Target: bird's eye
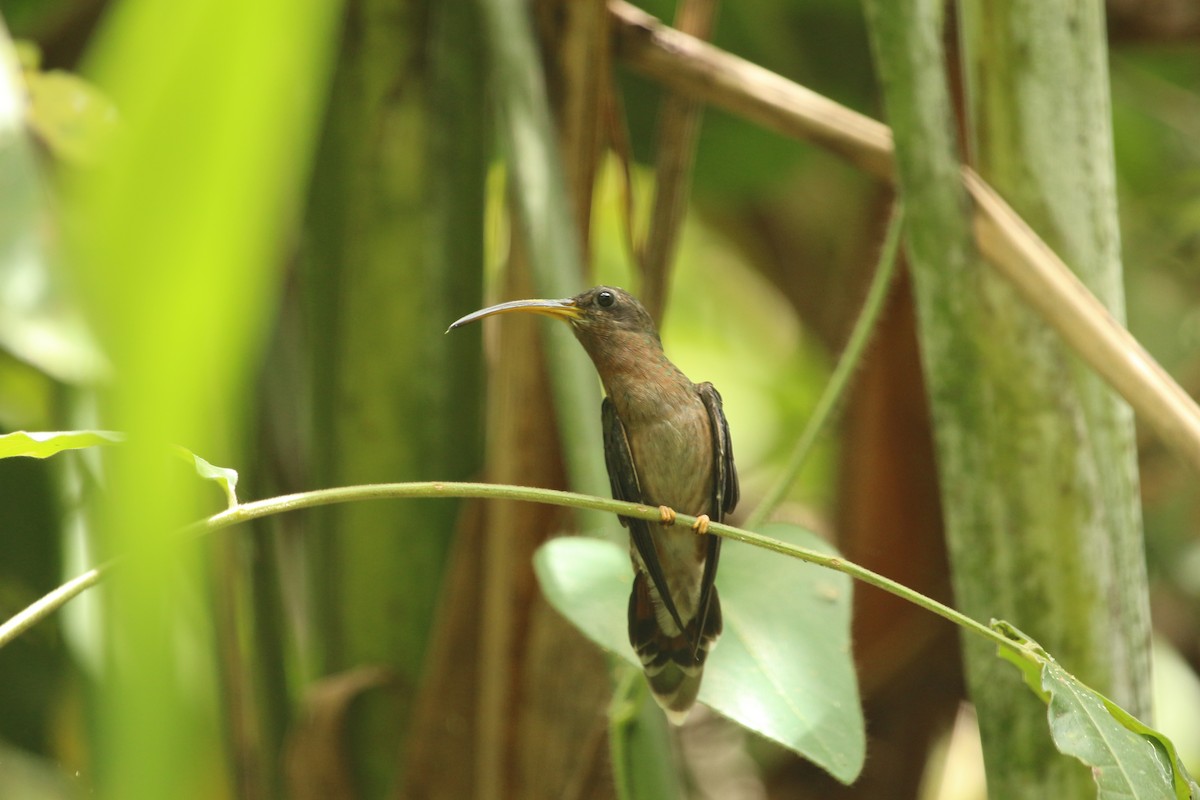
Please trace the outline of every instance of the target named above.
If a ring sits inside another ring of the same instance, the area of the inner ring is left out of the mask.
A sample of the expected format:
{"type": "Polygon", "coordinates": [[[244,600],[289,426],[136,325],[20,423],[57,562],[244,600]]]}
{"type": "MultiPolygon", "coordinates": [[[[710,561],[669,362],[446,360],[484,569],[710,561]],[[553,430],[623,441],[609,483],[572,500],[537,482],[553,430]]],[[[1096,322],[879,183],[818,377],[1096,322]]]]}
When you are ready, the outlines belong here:
{"type": "Polygon", "coordinates": [[[613,292],[609,291],[600,291],[597,296],[597,303],[600,307],[607,308],[612,306],[615,301],[615,296],[613,292]]]}

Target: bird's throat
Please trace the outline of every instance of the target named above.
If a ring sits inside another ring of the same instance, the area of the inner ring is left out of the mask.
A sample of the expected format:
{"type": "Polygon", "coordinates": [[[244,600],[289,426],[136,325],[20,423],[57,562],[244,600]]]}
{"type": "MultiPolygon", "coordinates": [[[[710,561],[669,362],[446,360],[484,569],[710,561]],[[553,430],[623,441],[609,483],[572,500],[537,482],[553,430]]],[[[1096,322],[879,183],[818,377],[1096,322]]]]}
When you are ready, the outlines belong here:
{"type": "Polygon", "coordinates": [[[615,405],[618,415],[626,426],[636,426],[647,421],[673,416],[682,408],[698,402],[693,384],[666,356],[656,339],[633,333],[622,335],[622,342],[609,342],[604,348],[587,348],[600,376],[606,392],[615,405]]]}

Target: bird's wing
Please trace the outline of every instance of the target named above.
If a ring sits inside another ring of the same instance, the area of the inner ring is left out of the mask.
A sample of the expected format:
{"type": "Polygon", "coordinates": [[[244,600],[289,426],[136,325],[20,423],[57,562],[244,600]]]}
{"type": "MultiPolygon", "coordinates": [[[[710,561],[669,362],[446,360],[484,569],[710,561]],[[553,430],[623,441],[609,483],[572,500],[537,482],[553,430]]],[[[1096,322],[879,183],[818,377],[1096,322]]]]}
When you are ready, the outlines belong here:
{"type": "MultiPolygon", "coordinates": [[[[625,429],[611,400],[606,397],[602,405],[602,416],[605,459],[613,496],[619,500],[638,503],[643,502],[640,484],[625,429]]],[[[650,531],[650,523],[645,520],[620,516],[621,523],[629,529],[632,541],[659,595],[680,631],[685,629],[668,588],[650,531]]]]}
{"type": "MultiPolygon", "coordinates": [[[[723,412],[721,395],[710,382],[697,385],[697,391],[708,413],[710,433],[712,438],[713,480],[709,515],[711,520],[721,522],[726,514],[734,509],[740,497],[740,487],[734,462],[727,421],[723,412]]],[[[699,623],[696,627],[696,638],[693,645],[698,648],[702,634],[710,626],[708,618],[715,589],[714,583],[719,559],[721,537],[710,534],[701,584],[699,623]]],[[[719,618],[712,622],[711,627],[715,629],[714,634],[721,629],[719,618]]],[[[720,614],[718,605],[715,614],[720,614]]]]}
{"type": "Polygon", "coordinates": [[[740,499],[740,488],[731,445],[728,424],[723,412],[722,399],[719,393],[712,384],[707,382],[697,385],[698,393],[708,413],[713,447],[713,463],[714,479],[710,518],[718,522],[722,520],[724,515],[733,511],[740,499]]]}

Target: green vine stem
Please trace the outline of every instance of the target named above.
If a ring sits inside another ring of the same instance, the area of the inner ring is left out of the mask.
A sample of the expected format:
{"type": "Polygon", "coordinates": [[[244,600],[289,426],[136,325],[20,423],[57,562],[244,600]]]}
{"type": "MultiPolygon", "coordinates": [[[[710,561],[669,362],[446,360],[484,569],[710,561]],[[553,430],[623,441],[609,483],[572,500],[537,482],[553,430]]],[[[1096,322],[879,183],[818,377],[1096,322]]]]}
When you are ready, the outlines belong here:
{"type": "Polygon", "coordinates": [[[779,506],[796,480],[809,455],[818,435],[829,420],[848,386],[882,311],[895,270],[903,226],[904,210],[902,202],[898,200],[893,209],[874,275],[862,308],[841,356],[801,435],[780,476],[744,523],[747,528],[756,529],[779,506]]]}
{"type": "MultiPolygon", "coordinates": [[[[653,521],[661,520],[659,509],[644,505],[556,490],[496,484],[461,482],[411,482],[337,487],[281,496],[237,505],[186,527],[182,532],[186,536],[199,536],[276,514],[334,504],[373,500],[444,497],[449,498],[505,499],[606,512],[653,521]]],[[[800,547],[749,531],[723,524],[709,523],[709,533],[775,552],[837,571],[900,597],[1000,646],[1021,654],[1021,649],[1006,637],[974,619],[884,576],[842,558],[800,547]]],[[[58,587],[0,625],[0,649],[85,590],[95,585],[132,556],[126,555],[92,568],[58,587]]],[[[695,522],[695,517],[677,513],[674,525],[691,527],[695,522]]]]}

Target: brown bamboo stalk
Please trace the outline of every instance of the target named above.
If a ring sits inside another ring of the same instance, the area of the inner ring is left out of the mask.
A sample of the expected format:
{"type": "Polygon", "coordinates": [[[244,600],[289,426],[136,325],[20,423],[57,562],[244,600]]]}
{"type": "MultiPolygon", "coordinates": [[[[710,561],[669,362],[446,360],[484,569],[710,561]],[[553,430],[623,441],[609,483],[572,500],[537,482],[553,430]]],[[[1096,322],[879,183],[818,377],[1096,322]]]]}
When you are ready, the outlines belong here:
{"type": "MultiPolygon", "coordinates": [[[[1067,342],[1073,351],[1123,397],[1146,424],[1181,457],[1200,472],[1200,408],[1139,343],[1009,205],[969,167],[963,167],[963,180],[973,201],[973,230],[981,254],[1067,342]]],[[[677,30],[621,0],[610,0],[616,52],[629,66],[678,93],[714,105],[790,137],[802,139],[829,150],[881,180],[893,182],[893,148],[890,128],[778,75],[677,30]]]]}
{"type": "Polygon", "coordinates": [[[872,175],[890,181],[892,177],[892,141],[889,127],[843,106],[781,76],[670,27],[622,0],[610,0],[609,9],[613,17],[616,52],[629,66],[678,93],[721,108],[787,136],[803,139],[831,150],[872,175]]]}
{"type": "MultiPolygon", "coordinates": [[[[676,252],[686,210],[703,107],[700,101],[687,95],[669,92],[663,97],[658,119],[655,191],[650,225],[641,257],[643,283],[641,297],[647,309],[660,326],[665,308],[671,266],[676,252]]],[[[702,40],[711,37],[718,0],[682,0],[678,7],[675,22],[676,29],[702,40]]]]}
{"type": "Polygon", "coordinates": [[[574,0],[564,3],[555,3],[552,8],[561,15],[561,25],[554,33],[561,39],[556,55],[560,63],[562,87],[557,97],[560,138],[567,189],[573,199],[573,210],[585,264],[589,262],[592,192],[601,153],[602,133],[604,129],[604,99],[611,79],[611,50],[608,46],[610,19],[605,10],[604,0],[574,0]]]}

